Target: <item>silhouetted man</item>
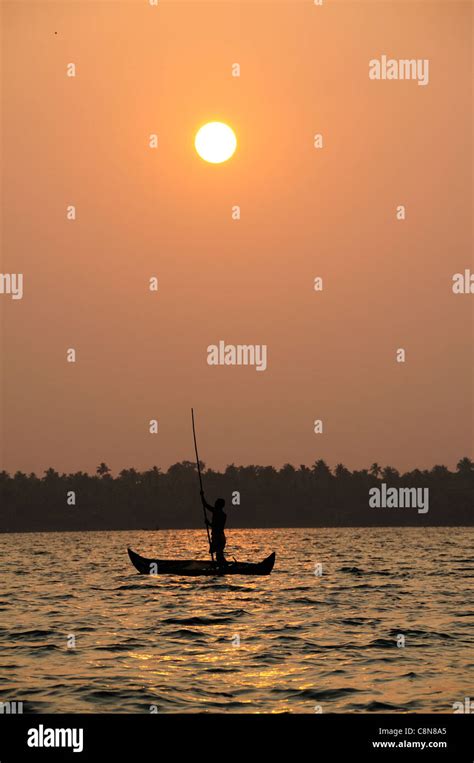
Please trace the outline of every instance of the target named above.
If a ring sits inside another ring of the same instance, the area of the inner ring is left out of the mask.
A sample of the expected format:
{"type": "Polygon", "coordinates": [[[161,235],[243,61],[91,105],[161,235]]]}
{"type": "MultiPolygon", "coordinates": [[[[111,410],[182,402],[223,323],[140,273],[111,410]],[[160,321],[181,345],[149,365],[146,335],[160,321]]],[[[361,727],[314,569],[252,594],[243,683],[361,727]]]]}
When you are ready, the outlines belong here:
{"type": "Polygon", "coordinates": [[[222,510],[225,505],[225,500],[221,498],[217,499],[214,506],[212,506],[206,502],[203,491],[201,491],[201,498],[204,508],[212,513],[212,522],[209,522],[206,516],[206,524],[211,527],[211,553],[216,553],[216,560],[220,565],[225,563],[224,549],[226,544],[226,537],[224,531],[226,520],[226,513],[222,510]]]}

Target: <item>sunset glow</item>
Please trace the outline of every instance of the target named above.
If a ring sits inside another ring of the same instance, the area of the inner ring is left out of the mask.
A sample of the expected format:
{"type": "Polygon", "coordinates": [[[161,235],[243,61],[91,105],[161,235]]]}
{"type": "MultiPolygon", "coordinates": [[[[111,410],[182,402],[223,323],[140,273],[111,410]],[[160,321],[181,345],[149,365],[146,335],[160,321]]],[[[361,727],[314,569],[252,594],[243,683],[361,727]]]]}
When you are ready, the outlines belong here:
{"type": "Polygon", "coordinates": [[[216,164],[224,162],[231,158],[236,149],[237,141],[234,131],[226,124],[219,122],[211,122],[202,126],[197,133],[195,139],[195,147],[199,156],[207,162],[216,164]]]}

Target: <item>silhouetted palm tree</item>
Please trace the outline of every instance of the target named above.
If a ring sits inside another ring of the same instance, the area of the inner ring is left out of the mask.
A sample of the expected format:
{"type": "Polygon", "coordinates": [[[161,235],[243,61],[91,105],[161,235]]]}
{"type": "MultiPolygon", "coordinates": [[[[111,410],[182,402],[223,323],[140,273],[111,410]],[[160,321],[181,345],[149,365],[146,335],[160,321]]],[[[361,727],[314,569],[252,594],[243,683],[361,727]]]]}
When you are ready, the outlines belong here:
{"type": "Polygon", "coordinates": [[[460,475],[468,475],[474,473],[474,463],[469,457],[464,457],[458,462],[457,466],[457,470],[460,475]]]}
{"type": "Polygon", "coordinates": [[[390,466],[385,466],[382,471],[382,477],[384,481],[392,483],[397,482],[400,476],[399,471],[394,468],[390,466]]]}
{"type": "Polygon", "coordinates": [[[438,478],[445,478],[449,476],[450,474],[449,469],[444,465],[437,465],[433,466],[430,473],[434,476],[438,478]]]}
{"type": "Polygon", "coordinates": [[[129,486],[133,486],[137,485],[140,481],[141,475],[133,468],[128,469],[124,469],[120,471],[119,475],[119,479],[125,484],[129,486]]]}
{"type": "Polygon", "coordinates": [[[328,479],[332,476],[330,469],[324,460],[320,459],[314,463],[312,467],[312,471],[315,476],[320,479],[328,479]]]}
{"type": "Polygon", "coordinates": [[[339,463],[335,468],[334,472],[336,479],[340,480],[342,479],[346,479],[351,476],[351,472],[341,463],[339,463]]]}
{"type": "MultiPolygon", "coordinates": [[[[44,472],[44,476],[43,480],[51,482],[51,481],[55,481],[59,480],[60,476],[58,472],[56,471],[51,467],[44,472]]],[[[21,472],[17,472],[15,476],[23,474],[21,472]]],[[[26,475],[23,476],[26,478],[26,475]]]]}

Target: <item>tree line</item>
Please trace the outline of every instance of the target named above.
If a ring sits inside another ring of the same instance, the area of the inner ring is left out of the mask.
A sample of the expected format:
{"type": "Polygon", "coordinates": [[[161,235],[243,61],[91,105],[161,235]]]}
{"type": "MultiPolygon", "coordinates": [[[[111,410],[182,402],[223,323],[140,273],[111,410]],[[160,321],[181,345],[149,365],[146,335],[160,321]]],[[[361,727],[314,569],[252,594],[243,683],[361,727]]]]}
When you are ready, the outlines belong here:
{"type": "MultiPolygon", "coordinates": [[[[429,470],[416,469],[403,473],[390,466],[382,467],[375,462],[369,469],[351,471],[340,463],[332,470],[321,458],[311,466],[286,464],[279,469],[269,466],[237,466],[231,463],[222,473],[201,466],[206,497],[210,503],[219,497],[225,498],[229,527],[298,527],[329,526],[430,525],[449,525],[466,526],[474,524],[474,462],[465,456],[458,462],[455,472],[438,464],[429,470]],[[369,490],[382,484],[392,487],[430,488],[430,513],[421,516],[412,508],[386,509],[369,507],[369,490]]],[[[135,529],[196,528],[203,525],[197,468],[194,462],[184,461],[170,466],[166,472],[156,466],[141,472],[133,468],[123,469],[114,477],[105,462],[100,464],[92,475],[81,471],[69,474],[60,474],[51,467],[40,477],[34,474],[0,472],[0,532],[135,529]]]]}

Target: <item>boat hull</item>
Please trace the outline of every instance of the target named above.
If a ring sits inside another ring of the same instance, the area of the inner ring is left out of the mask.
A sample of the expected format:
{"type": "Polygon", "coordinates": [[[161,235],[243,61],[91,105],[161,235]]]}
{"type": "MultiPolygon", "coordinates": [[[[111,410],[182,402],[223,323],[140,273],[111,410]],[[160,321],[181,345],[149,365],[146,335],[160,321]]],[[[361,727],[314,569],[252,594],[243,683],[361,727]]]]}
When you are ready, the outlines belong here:
{"type": "Polygon", "coordinates": [[[168,574],[180,576],[245,575],[270,575],[275,562],[275,551],[259,563],[234,562],[228,561],[223,565],[219,565],[215,562],[202,560],[169,560],[151,559],[143,557],[128,548],[129,559],[140,574],[168,574]]]}

